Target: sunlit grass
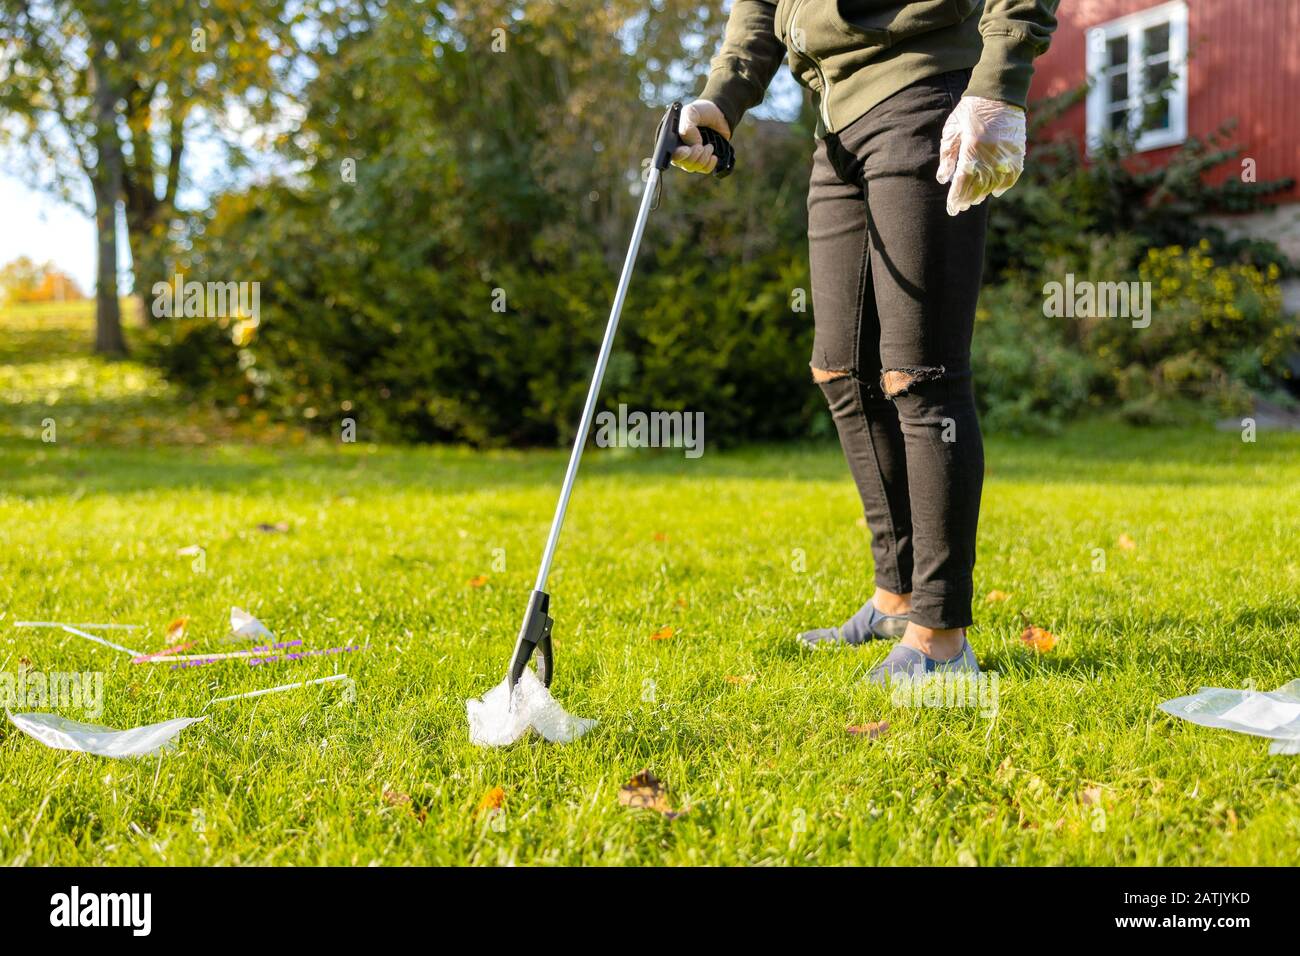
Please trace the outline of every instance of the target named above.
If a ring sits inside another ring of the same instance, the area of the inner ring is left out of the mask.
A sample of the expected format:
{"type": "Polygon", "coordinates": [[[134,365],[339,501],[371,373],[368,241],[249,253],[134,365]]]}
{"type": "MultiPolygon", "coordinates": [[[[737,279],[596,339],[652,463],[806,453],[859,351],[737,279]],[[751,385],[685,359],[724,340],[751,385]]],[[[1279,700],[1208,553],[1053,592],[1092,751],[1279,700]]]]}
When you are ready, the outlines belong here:
{"type": "Polygon", "coordinates": [[[999,673],[998,713],[898,707],[861,681],[886,645],[839,653],[800,653],[791,635],[854,611],[869,585],[868,552],[858,504],[837,449],[825,445],[704,454],[593,454],[580,479],[552,579],[559,699],[601,725],[576,744],[481,750],[468,744],[463,702],[501,680],[554,504],[564,453],[477,453],[327,443],[137,447],[121,435],[87,439],[80,421],[100,421],[103,394],[184,420],[166,386],[136,365],[77,357],[93,384],[64,383],[55,360],[30,360],[46,372],[6,370],[0,399],[7,421],[60,420],[55,444],[27,424],[3,426],[0,449],[0,671],[104,671],[104,725],[127,727],[201,712],[210,698],[343,670],[356,681],[354,701],[334,685],[213,707],[168,756],[123,762],[49,750],[5,724],[0,733],[0,861],[32,863],[980,863],[1292,863],[1300,829],[1300,760],[1268,756],[1266,741],[1180,724],[1156,711],[1156,703],[1204,685],[1275,687],[1300,673],[1300,437],[1263,432],[1253,445],[1230,433],[1076,427],[1053,439],[990,439],[973,644],[984,669],[999,673]],[[199,647],[220,649],[231,604],[248,608],[280,635],[319,648],[369,642],[364,653],[257,667],[231,663],[184,670],[141,664],[67,634],[12,628],[15,619],[136,622],[139,649],[161,649],[167,622],[188,615],[199,647]],[[684,815],[672,820],[618,806],[618,786],[645,766],[668,783],[684,815]],[[1037,656],[1021,644],[1022,614],[1061,637],[1054,651],[1037,656]],[[474,813],[485,791],[505,788],[505,818],[474,813]],[[884,719],[892,726],[876,741],[846,734],[846,726],[884,719]],[[59,407],[72,392],[86,417],[65,425],[59,407]],[[202,570],[176,551],[194,543],[205,549],[202,570]],[[288,534],[256,530],[285,520],[288,534]],[[994,588],[1010,599],[983,603],[994,588]]]}
{"type": "MultiPolygon", "coordinates": [[[[6,413],[0,420],[0,436],[39,440],[63,433],[76,435],[81,442],[124,447],[202,445],[236,439],[245,443],[300,444],[306,439],[301,430],[268,423],[264,417],[236,422],[209,408],[192,406],[155,369],[136,360],[106,361],[92,354],[94,301],[84,300],[70,303],[43,303],[0,308],[0,404],[6,413]]],[[[128,339],[136,352],[140,349],[141,306],[137,300],[124,299],[121,308],[128,339]]]]}

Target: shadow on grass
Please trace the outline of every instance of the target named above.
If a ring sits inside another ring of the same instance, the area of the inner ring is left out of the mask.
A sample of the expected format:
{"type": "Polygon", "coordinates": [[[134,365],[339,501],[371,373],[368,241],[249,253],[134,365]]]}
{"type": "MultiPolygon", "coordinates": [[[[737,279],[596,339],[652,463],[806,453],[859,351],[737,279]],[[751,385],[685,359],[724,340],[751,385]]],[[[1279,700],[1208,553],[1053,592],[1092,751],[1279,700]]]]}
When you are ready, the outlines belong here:
{"type": "MultiPolygon", "coordinates": [[[[247,489],[251,485],[277,487],[300,483],[308,496],[362,489],[417,490],[452,493],[560,484],[566,456],[564,449],[476,451],[460,448],[344,445],[324,439],[259,445],[234,442],[148,447],[82,445],[62,427],[58,444],[45,444],[38,438],[0,437],[0,464],[7,476],[6,491],[21,496],[120,494],[200,486],[213,493],[247,489]]],[[[1262,469],[1278,480],[1300,463],[1300,436],[1279,436],[1273,441],[1244,446],[1232,436],[1211,433],[1199,436],[1184,430],[1115,435],[1112,429],[1080,427],[1063,438],[988,440],[989,481],[995,483],[1209,487],[1248,480],[1249,470],[1262,469]]],[[[672,450],[616,451],[589,449],[583,463],[583,480],[647,480],[689,483],[725,480],[850,483],[839,449],[830,444],[735,448],[691,460],[672,450]]]]}
{"type": "MultiPolygon", "coordinates": [[[[1004,674],[1048,674],[1069,679],[1088,679],[1113,667],[1117,660],[1157,675],[1215,670],[1245,672],[1258,663],[1260,650],[1256,643],[1239,640],[1208,645],[1198,641],[1198,636],[1211,626],[1222,633],[1239,634],[1246,632],[1275,635],[1278,665],[1292,664],[1300,675],[1300,646],[1284,637],[1300,626],[1300,607],[1292,606],[1248,607],[1225,619],[1208,608],[1181,616],[1097,617],[1087,641],[1073,641],[1068,653],[1031,654],[1026,648],[1000,643],[996,649],[988,649],[989,638],[1006,629],[1002,626],[980,628],[978,619],[971,639],[983,671],[1004,674]],[[1157,640],[1134,639],[1135,634],[1157,634],[1157,640]]],[[[862,656],[862,677],[895,642],[879,640],[857,647],[804,648],[795,638],[797,631],[826,624],[822,621],[792,621],[788,633],[770,635],[754,652],[757,660],[786,663],[796,660],[816,662],[820,655],[850,654],[862,656]]]]}

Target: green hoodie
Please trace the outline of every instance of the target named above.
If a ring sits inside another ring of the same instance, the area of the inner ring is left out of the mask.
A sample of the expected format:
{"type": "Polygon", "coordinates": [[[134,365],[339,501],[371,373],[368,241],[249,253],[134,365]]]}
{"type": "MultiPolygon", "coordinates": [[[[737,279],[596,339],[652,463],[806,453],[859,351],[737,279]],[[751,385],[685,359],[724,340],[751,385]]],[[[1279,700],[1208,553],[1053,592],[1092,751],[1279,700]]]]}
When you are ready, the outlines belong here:
{"type": "Polygon", "coordinates": [[[767,87],[787,53],[793,75],[818,97],[821,132],[837,132],[889,96],[924,77],[957,69],[974,69],[966,93],[1025,106],[1033,59],[1047,49],[1059,0],[778,0],[734,0],[722,44],[701,97],[716,102],[734,131],[745,111],[761,102],[767,87]]]}

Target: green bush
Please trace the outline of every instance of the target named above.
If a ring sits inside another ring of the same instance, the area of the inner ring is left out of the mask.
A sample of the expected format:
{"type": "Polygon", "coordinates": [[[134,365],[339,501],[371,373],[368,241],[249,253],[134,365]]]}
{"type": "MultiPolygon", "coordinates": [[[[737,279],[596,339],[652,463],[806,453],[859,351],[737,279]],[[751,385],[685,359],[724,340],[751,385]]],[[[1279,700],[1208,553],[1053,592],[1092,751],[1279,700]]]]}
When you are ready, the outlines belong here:
{"type": "MultiPolygon", "coordinates": [[[[432,32],[414,27],[443,12],[396,9],[319,60],[300,131],[285,141],[285,159],[301,174],[221,197],[211,213],[192,221],[180,262],[188,280],[261,281],[260,324],[180,319],[156,325],[150,354],[171,379],[230,411],[337,427],[342,418],[356,419],[361,437],[497,445],[551,444],[572,438],[638,201],[636,183],[656,116],[640,101],[649,85],[668,83],[661,66],[596,42],[575,47],[567,28],[574,11],[562,5],[511,25],[510,58],[480,57],[454,17],[432,32]],[[421,48],[395,71],[392,52],[421,48]],[[568,73],[555,73],[557,49],[567,50],[568,73]],[[356,181],[342,181],[339,169],[352,159],[356,181]]],[[[1249,391],[1277,389],[1294,335],[1280,314],[1273,249],[1232,243],[1202,224],[1205,211],[1254,205],[1281,184],[1203,186],[1202,174],[1235,155],[1218,140],[1190,142],[1159,170],[1134,162],[1129,142],[1111,141],[1086,161],[1074,144],[1035,137],[1024,179],[992,205],[985,289],[976,325],[974,366],[983,419],[991,430],[1049,430],[1089,409],[1119,409],[1132,420],[1149,422],[1241,407],[1249,391]],[[1049,318],[1043,312],[1043,285],[1071,274],[1092,281],[1151,281],[1156,292],[1151,327],[1136,330],[1125,319],[1049,318]]],[[[809,290],[803,224],[809,131],[748,122],[736,132],[742,172],[725,182],[668,173],[661,207],[651,219],[602,395],[604,407],[702,411],[712,443],[829,434],[823,403],[806,372],[814,319],[794,299],[809,290]]],[[[1035,131],[1080,94],[1034,108],[1035,131]]]]}
{"type": "Polygon", "coordinates": [[[1134,424],[1166,424],[1204,416],[1236,414],[1249,408],[1251,392],[1290,378],[1281,357],[1297,347],[1297,327],[1282,313],[1278,266],[1259,267],[1233,262],[1219,265],[1210,254],[1211,243],[1205,239],[1190,250],[1179,246],[1147,250],[1136,268],[1128,267],[1136,242],[1129,236],[1094,241],[1083,258],[1059,257],[1041,275],[1021,275],[985,289],[977,315],[973,358],[978,398],[984,422],[991,430],[1048,431],[1089,408],[1114,409],[1134,424]],[[1150,283],[1149,326],[1134,327],[1134,318],[1091,313],[1049,318],[1044,311],[1047,282],[1062,283],[1072,273],[1076,282],[1150,283]]]}
{"type": "Polygon", "coordinates": [[[1087,409],[1099,385],[1101,372],[1097,363],[1070,341],[1072,331],[1067,323],[1043,316],[1040,291],[1025,282],[1009,282],[984,288],[977,314],[972,350],[976,395],[985,430],[1030,433],[1049,433],[1087,409]]]}
{"type": "MultiPolygon", "coordinates": [[[[487,275],[466,266],[399,268],[401,235],[377,230],[368,249],[330,217],[316,219],[278,193],[227,198],[202,237],[204,273],[187,274],[185,278],[273,275],[262,287],[260,323],[249,339],[236,344],[238,324],[199,319],[177,319],[154,326],[149,354],[171,379],[238,415],[258,411],[336,431],[344,418],[354,419],[363,438],[462,442],[478,445],[555,443],[572,439],[617,282],[617,265],[584,251],[542,267],[506,262],[487,275]]],[[[821,403],[816,390],[806,386],[812,314],[792,310],[791,291],[809,287],[805,261],[773,252],[749,261],[709,262],[684,238],[661,250],[644,250],[629,296],[602,396],[603,407],[703,411],[710,443],[806,435],[821,403]]]]}
{"type": "Polygon", "coordinates": [[[1172,246],[1192,247],[1207,241],[1216,260],[1279,266],[1285,272],[1294,268],[1272,242],[1229,240],[1224,232],[1206,219],[1207,214],[1248,212],[1265,208],[1272,198],[1294,185],[1294,179],[1282,179],[1245,183],[1231,177],[1217,185],[1206,185],[1212,173],[1227,164],[1234,164],[1241,150],[1233,144],[1231,123],[1203,138],[1191,137],[1155,165],[1134,150],[1137,131],[1110,133],[1087,156],[1070,133],[1052,132],[1054,122],[1083,101],[1086,86],[1034,103],[1031,109],[1028,152],[1023,175],[1015,187],[991,205],[985,274],[997,278],[1016,273],[1046,271],[1055,260],[1088,259],[1098,238],[1125,238],[1134,256],[1128,264],[1135,269],[1145,249],[1172,246]]]}
{"type": "Polygon", "coordinates": [[[1127,419],[1138,423],[1176,419],[1180,408],[1194,407],[1220,415],[1242,413],[1250,408],[1250,389],[1289,379],[1290,372],[1278,361],[1297,345],[1295,325],[1283,314],[1278,266],[1259,267],[1237,263],[1217,264],[1210,254],[1211,242],[1205,238],[1190,250],[1179,246],[1148,250],[1137,270],[1138,281],[1150,283],[1153,311],[1150,328],[1135,329],[1111,320],[1088,321],[1084,334],[1085,345],[1099,360],[1127,419]]]}

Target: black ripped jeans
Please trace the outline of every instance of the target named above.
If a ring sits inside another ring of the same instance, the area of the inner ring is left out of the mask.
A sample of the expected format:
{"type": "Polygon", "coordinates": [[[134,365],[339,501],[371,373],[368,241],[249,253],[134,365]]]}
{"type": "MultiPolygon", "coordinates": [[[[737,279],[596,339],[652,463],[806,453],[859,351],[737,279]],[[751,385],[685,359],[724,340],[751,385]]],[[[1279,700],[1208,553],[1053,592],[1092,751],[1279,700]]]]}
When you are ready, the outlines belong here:
{"type": "Polygon", "coordinates": [[[871,531],[876,585],[895,593],[913,592],[911,621],[932,628],[959,628],[971,624],[972,582],[984,458],[971,381],[970,343],[981,277],[987,219],[987,202],[951,218],[945,210],[947,187],[935,181],[941,130],[970,77],[964,69],[924,79],[884,101],[838,133],[817,141],[809,192],[809,237],[815,330],[812,368],[848,374],[822,383],[871,531]]]}

